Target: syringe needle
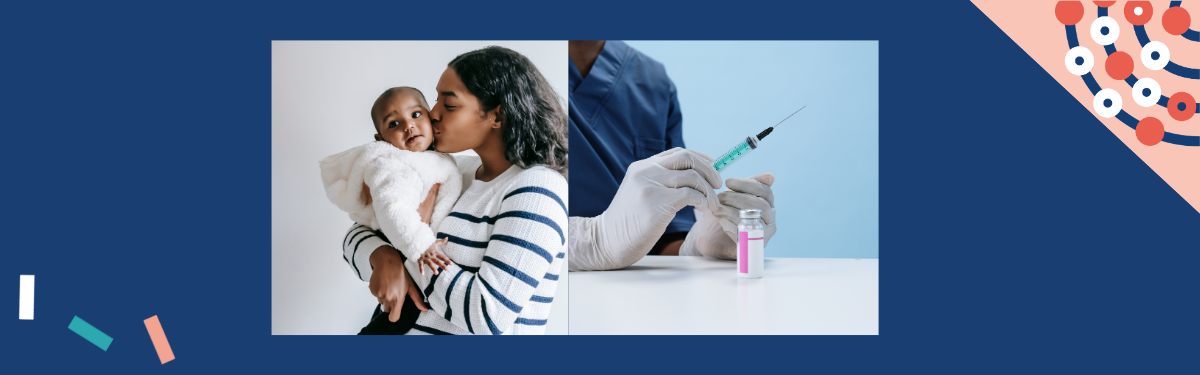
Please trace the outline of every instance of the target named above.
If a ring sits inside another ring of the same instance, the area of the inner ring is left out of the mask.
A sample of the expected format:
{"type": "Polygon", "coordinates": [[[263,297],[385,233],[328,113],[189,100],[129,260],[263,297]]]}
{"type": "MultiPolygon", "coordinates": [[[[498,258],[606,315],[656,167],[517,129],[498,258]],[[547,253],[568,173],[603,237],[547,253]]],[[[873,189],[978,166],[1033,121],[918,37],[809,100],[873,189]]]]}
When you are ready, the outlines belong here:
{"type": "Polygon", "coordinates": [[[758,147],[758,141],[762,140],[773,131],[775,127],[779,125],[806,107],[806,105],[794,112],[786,118],[775,125],[765,129],[757,135],[753,135],[746,138],[746,140],[740,143],[732,149],[724,154],[714,162],[713,167],[717,172],[720,172],[741,158],[758,147]]]}
{"type": "Polygon", "coordinates": [[[773,128],[781,124],[789,118],[791,117],[795,114],[802,110],[806,107],[806,105],[794,112],[786,118],[781,121],[775,125],[770,128],[773,128]]]}

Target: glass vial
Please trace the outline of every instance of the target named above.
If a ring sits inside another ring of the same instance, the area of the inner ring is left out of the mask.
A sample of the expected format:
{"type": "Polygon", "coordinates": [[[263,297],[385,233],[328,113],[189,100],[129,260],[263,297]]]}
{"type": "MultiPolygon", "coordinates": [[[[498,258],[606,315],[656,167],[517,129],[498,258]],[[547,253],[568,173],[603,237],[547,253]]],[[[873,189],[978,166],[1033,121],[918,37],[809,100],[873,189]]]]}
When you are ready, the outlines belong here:
{"type": "Polygon", "coordinates": [[[739,278],[761,278],[763,274],[764,262],[763,225],[761,221],[761,210],[755,209],[739,210],[741,221],[738,226],[738,238],[737,270],[739,278]]]}

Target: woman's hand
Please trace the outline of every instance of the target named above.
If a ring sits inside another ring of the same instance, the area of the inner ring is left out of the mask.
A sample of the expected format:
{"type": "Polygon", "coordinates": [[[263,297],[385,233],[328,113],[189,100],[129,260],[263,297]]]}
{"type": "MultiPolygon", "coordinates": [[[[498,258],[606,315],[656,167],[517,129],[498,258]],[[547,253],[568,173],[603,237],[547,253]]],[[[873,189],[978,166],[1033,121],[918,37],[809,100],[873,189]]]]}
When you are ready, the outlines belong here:
{"type": "Polygon", "coordinates": [[[436,203],[436,198],[441,184],[437,182],[430,190],[426,198],[418,207],[418,212],[423,222],[427,224],[431,224],[431,219],[434,207],[436,203]]]}
{"type": "Polygon", "coordinates": [[[390,246],[386,245],[378,248],[370,255],[370,264],[374,269],[369,282],[369,287],[372,295],[376,296],[384,311],[389,313],[389,321],[394,322],[398,321],[403,303],[406,296],[412,299],[419,310],[424,311],[429,310],[423,301],[422,294],[406,271],[398,251],[390,246]]]}

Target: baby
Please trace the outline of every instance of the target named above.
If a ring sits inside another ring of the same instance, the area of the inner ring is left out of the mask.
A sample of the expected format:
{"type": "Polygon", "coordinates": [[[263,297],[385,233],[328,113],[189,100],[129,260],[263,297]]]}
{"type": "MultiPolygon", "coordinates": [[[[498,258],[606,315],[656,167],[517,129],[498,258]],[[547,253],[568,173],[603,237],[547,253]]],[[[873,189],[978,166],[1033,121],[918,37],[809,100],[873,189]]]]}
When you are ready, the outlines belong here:
{"type": "Polygon", "coordinates": [[[447,215],[461,192],[461,177],[453,158],[432,148],[434,142],[428,104],[420,91],[411,87],[396,87],[387,90],[376,100],[370,112],[376,132],[375,141],[328,157],[320,161],[321,174],[328,198],[341,209],[349,214],[352,220],[382,232],[407,259],[418,259],[420,272],[424,274],[421,265],[428,265],[435,274],[438,267],[444,269],[451,262],[439,249],[449,239],[435,240],[433,231],[447,215]],[[424,224],[417,209],[434,185],[440,185],[429,226],[424,224]]]}

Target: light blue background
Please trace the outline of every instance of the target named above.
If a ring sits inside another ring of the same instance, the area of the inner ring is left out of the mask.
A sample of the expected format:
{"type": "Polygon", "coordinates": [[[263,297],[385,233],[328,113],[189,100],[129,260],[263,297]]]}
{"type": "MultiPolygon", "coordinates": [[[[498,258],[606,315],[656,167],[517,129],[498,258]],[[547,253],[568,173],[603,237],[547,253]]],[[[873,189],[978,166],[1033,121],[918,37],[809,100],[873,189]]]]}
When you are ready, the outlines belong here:
{"type": "Polygon", "coordinates": [[[760,147],[723,172],[723,177],[747,177],[769,171],[777,177],[774,186],[778,230],[766,250],[767,257],[846,258],[878,258],[878,41],[647,42],[630,41],[631,46],[663,64],[677,87],[683,117],[684,139],[688,147],[718,157],[740,141],[776,123],[803,105],[808,105],[762,141],[760,147]]]}

